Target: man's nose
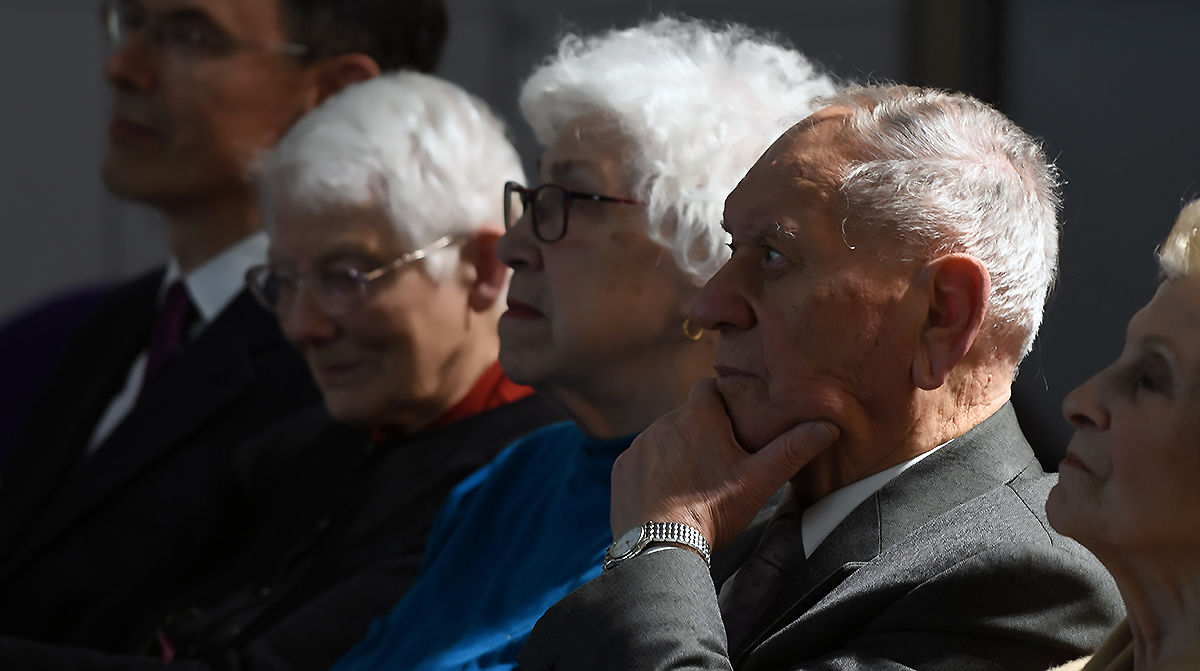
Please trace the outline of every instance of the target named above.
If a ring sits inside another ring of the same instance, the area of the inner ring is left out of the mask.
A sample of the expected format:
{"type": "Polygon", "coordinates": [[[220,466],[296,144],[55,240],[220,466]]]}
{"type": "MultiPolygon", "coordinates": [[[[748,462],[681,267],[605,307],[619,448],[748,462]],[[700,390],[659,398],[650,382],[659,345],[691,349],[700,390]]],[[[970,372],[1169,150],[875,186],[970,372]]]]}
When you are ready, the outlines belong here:
{"type": "Polygon", "coordinates": [[[722,332],[726,330],[744,330],[753,327],[756,322],[756,316],[748,297],[740,266],[735,259],[731,259],[708,281],[695,298],[692,308],[691,319],[693,323],[705,329],[722,332]]]}
{"type": "Polygon", "coordinates": [[[153,90],[158,86],[160,65],[157,52],[141,30],[131,35],[114,50],[105,63],[105,76],[114,87],[121,91],[144,92],[153,90]]]}

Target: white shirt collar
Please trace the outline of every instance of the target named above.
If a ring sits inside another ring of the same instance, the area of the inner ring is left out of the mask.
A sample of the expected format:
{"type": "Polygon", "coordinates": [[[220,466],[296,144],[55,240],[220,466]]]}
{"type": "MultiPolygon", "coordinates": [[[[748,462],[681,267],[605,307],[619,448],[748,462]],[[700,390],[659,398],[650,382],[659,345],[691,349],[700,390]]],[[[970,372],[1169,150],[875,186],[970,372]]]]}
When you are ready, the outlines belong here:
{"type": "MultiPolygon", "coordinates": [[[[265,262],[270,240],[264,231],[258,231],[230,247],[182,278],[203,323],[211,322],[228,306],[243,288],[245,273],[252,266],[265,262]]],[[[160,301],[167,287],[182,276],[177,260],[173,256],[169,261],[160,294],[160,301]]]]}
{"type": "MultiPolygon", "coordinates": [[[[810,556],[829,534],[861,503],[898,475],[951,442],[951,440],[902,463],[852,483],[829,494],[806,508],[802,514],[802,534],[806,557],[810,556]]],[[[786,509],[793,509],[797,508],[796,495],[789,482],[784,497],[772,519],[786,509]]]]}

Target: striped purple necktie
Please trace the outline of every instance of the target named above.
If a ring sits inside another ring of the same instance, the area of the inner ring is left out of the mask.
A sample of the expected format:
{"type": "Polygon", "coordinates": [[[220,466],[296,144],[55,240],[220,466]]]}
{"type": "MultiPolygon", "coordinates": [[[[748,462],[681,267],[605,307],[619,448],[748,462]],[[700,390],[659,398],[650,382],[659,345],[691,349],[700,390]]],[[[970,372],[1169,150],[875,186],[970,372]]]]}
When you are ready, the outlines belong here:
{"type": "Polygon", "coordinates": [[[186,341],[187,331],[196,316],[196,311],[185,286],[182,281],[178,280],[171,284],[167,291],[152,330],[148,352],[148,358],[142,384],[143,390],[171,359],[178,355],[186,341]]]}

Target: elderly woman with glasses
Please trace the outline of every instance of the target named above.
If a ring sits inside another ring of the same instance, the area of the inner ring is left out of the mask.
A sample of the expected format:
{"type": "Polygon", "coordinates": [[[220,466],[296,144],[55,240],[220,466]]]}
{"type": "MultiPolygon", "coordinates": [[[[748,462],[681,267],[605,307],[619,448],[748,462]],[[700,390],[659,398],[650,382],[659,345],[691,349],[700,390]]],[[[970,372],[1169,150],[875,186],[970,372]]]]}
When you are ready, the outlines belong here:
{"type": "MultiPolygon", "coordinates": [[[[513,270],[507,310],[500,320],[501,364],[511,379],[530,385],[564,410],[574,423],[548,427],[517,443],[453,491],[434,526],[421,576],[407,596],[336,669],[416,669],[511,668],[536,619],[553,603],[600,572],[609,543],[609,480],[614,460],[656,417],[683,403],[693,382],[712,373],[716,334],[701,331],[688,318],[693,296],[728,257],[720,219],[724,199],[758,156],[791,123],[809,114],[811,100],[836,88],[803,57],[736,26],[714,29],[696,22],[662,19],[634,28],[588,37],[566,35],[555,56],[535,70],[523,89],[520,107],[546,149],[540,160],[541,185],[531,188],[512,181],[504,187],[507,232],[498,244],[498,254],[513,270]]],[[[678,537],[702,551],[702,539],[678,537]]]]}
{"type": "Polygon", "coordinates": [[[1200,203],[1197,199],[1184,208],[1159,255],[1164,280],[1152,300],[1129,321],[1124,350],[1116,361],[1066,397],[1062,412],[1076,429],[1060,468],[1060,478],[1045,504],[1049,521],[1057,531],[1076,540],[1093,552],[1114,577],[1126,605],[1127,616],[1091,658],[1060,667],[1059,671],[1192,671],[1200,668],[1200,322],[1200,203]]]}

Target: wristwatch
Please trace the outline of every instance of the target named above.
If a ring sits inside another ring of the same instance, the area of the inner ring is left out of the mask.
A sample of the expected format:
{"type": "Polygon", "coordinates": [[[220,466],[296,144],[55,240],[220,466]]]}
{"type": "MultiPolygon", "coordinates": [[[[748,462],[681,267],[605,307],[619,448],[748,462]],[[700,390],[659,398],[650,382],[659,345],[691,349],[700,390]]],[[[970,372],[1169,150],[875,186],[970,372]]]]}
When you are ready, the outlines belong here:
{"type": "Polygon", "coordinates": [[[704,536],[695,528],[679,523],[663,523],[650,521],[640,526],[631,528],[619,536],[609,547],[605,555],[603,569],[608,570],[620,563],[641,554],[651,542],[670,542],[684,545],[694,550],[710,565],[711,548],[704,536]]]}

